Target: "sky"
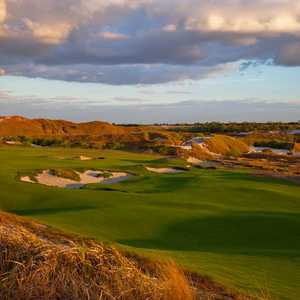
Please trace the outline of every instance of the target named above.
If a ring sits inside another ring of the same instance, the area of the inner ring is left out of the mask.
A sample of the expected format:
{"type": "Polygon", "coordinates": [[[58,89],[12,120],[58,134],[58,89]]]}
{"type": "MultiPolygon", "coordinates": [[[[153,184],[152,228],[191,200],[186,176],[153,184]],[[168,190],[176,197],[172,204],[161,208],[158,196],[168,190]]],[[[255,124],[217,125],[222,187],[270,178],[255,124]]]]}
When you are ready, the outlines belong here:
{"type": "Polygon", "coordinates": [[[18,115],[84,121],[96,119],[119,123],[161,123],[221,121],[299,121],[300,115],[300,2],[292,0],[44,0],[0,0],[0,115],[18,115]]]}

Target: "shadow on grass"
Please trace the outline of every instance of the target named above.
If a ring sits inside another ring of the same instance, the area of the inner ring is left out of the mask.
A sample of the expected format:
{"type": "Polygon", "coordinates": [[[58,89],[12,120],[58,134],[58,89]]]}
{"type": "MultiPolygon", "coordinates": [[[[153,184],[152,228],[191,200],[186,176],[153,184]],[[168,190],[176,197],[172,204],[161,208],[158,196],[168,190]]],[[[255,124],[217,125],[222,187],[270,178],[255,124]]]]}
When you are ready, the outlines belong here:
{"type": "Polygon", "coordinates": [[[275,178],[267,175],[263,176],[257,176],[252,174],[256,172],[254,171],[247,173],[225,173],[221,173],[216,176],[219,178],[226,179],[230,179],[230,181],[235,180],[239,181],[242,180],[259,183],[265,183],[282,185],[291,186],[295,186],[299,185],[293,182],[288,179],[282,178],[275,178]]]}
{"type": "Polygon", "coordinates": [[[87,210],[91,210],[95,208],[96,207],[90,206],[82,206],[80,207],[69,207],[51,208],[47,208],[27,209],[22,209],[10,210],[9,212],[19,215],[23,216],[27,216],[46,215],[51,215],[63,213],[74,212],[78,212],[87,210]]]}
{"type": "Polygon", "coordinates": [[[273,214],[267,213],[253,214],[240,214],[205,217],[203,218],[195,218],[175,223],[165,227],[155,239],[125,240],[119,240],[118,242],[124,244],[140,248],[167,250],[198,251],[218,253],[269,256],[279,256],[300,257],[300,214],[273,214]]]}
{"type": "Polygon", "coordinates": [[[128,193],[147,194],[172,193],[178,191],[184,191],[186,187],[195,182],[195,177],[191,176],[176,174],[176,176],[172,175],[163,174],[159,175],[149,175],[141,176],[134,178],[130,180],[117,183],[110,187],[102,184],[102,183],[98,184],[88,185],[83,188],[85,189],[92,190],[96,190],[117,192],[128,193]]]}
{"type": "Polygon", "coordinates": [[[146,160],[138,159],[121,159],[121,161],[127,162],[140,165],[141,164],[150,164],[148,163],[155,164],[161,164],[169,162],[167,158],[161,158],[159,159],[144,159],[146,160]]]}

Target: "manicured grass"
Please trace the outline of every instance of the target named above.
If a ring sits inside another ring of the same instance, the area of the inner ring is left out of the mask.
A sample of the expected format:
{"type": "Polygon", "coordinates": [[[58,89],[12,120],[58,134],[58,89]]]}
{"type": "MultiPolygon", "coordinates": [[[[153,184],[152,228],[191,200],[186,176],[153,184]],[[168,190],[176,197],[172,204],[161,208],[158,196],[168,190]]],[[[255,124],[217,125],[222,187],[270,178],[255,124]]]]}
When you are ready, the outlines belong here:
{"type": "Polygon", "coordinates": [[[262,288],[266,288],[279,299],[289,299],[298,300],[300,293],[300,188],[292,183],[276,180],[252,177],[244,172],[194,169],[188,172],[169,175],[153,174],[145,170],[144,165],[171,166],[185,166],[182,161],[168,161],[162,157],[113,151],[104,151],[69,149],[40,149],[16,147],[1,147],[0,152],[0,209],[31,217],[62,229],[103,240],[112,241],[132,250],[146,253],[156,256],[171,256],[184,266],[191,269],[208,275],[229,286],[255,293],[262,288]],[[138,174],[132,180],[113,185],[90,185],[82,190],[68,190],[18,182],[18,174],[31,174],[35,170],[52,169],[54,168],[81,169],[122,170],[138,174]],[[82,161],[71,158],[81,154],[93,157],[104,156],[103,160],[82,161]]]}

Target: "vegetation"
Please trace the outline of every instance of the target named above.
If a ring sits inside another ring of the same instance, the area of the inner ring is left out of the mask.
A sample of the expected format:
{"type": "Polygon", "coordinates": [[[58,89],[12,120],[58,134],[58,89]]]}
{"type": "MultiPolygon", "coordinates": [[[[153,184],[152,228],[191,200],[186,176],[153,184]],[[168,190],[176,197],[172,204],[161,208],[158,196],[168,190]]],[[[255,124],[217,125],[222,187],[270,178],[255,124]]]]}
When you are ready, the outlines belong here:
{"type": "Polygon", "coordinates": [[[57,168],[53,169],[53,168],[49,170],[49,171],[51,175],[59,177],[73,180],[78,181],[80,181],[80,177],[78,173],[77,173],[73,170],[69,169],[57,168]]]}
{"type": "MultiPolygon", "coordinates": [[[[141,300],[191,300],[196,299],[196,288],[191,286],[183,272],[173,262],[154,262],[122,253],[112,247],[89,240],[80,239],[75,236],[67,235],[62,233],[22,218],[18,218],[11,215],[0,213],[0,299],[24,299],[28,300],[41,299],[66,299],[109,300],[113,299],[128,300],[136,299],[141,300]]],[[[202,299],[210,299],[211,292],[207,289],[201,292],[205,295],[202,299]]]]}
{"type": "Polygon", "coordinates": [[[256,142],[255,141],[254,146],[259,147],[268,147],[278,149],[292,150],[292,149],[294,145],[293,143],[284,142],[273,140],[267,140],[265,141],[256,142]]]}
{"type": "Polygon", "coordinates": [[[206,140],[205,143],[209,151],[220,154],[230,156],[239,156],[240,154],[249,152],[249,147],[242,141],[232,137],[223,135],[216,135],[211,138],[206,140]]]}
{"type": "Polygon", "coordinates": [[[181,132],[204,133],[238,133],[243,132],[264,131],[284,131],[300,129],[300,123],[298,122],[283,123],[279,122],[257,123],[252,122],[234,123],[208,122],[206,123],[182,124],[169,125],[169,130],[177,132],[181,132]]]}
{"type": "Polygon", "coordinates": [[[205,148],[197,144],[193,143],[192,145],[192,149],[190,153],[188,152],[187,156],[191,156],[201,160],[213,159],[214,158],[212,154],[205,148]]]}
{"type": "Polygon", "coordinates": [[[139,151],[147,149],[164,154],[175,152],[170,146],[180,144],[181,135],[157,128],[153,128],[149,126],[119,126],[103,122],[74,123],[62,120],[28,119],[21,117],[10,117],[2,119],[0,126],[0,134],[2,141],[16,141],[20,142],[24,145],[33,145],[45,147],[79,147],[87,149],[135,150],[139,151]]]}
{"type": "MultiPolygon", "coordinates": [[[[160,156],[112,151],[85,150],[85,155],[91,157],[105,157],[101,160],[83,161],[71,158],[82,156],[82,149],[58,148],[31,148],[2,146],[0,150],[0,209],[33,218],[46,224],[74,233],[118,244],[123,249],[152,257],[171,257],[182,266],[192,271],[209,276],[223,285],[256,295],[265,285],[274,299],[297,300],[300,293],[300,242],[299,238],[300,224],[300,201],[299,186],[287,181],[252,176],[244,171],[205,170],[194,168],[187,172],[176,174],[155,174],[147,171],[144,165],[165,166],[185,166],[186,162],[176,159],[164,158],[160,156]],[[69,190],[19,182],[18,173],[29,174],[33,170],[52,169],[89,169],[126,171],[138,175],[132,180],[108,186],[101,184],[90,185],[81,190],[69,190]]],[[[75,262],[79,258],[75,255],[75,262]]]]}

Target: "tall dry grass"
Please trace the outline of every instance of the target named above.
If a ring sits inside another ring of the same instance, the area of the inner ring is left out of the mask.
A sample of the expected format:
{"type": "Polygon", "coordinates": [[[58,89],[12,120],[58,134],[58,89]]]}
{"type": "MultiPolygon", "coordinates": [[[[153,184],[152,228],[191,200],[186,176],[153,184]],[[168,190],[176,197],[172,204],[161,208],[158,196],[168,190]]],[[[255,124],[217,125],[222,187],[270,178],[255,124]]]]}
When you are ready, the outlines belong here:
{"type": "Polygon", "coordinates": [[[81,240],[56,232],[51,231],[48,227],[23,220],[7,214],[0,214],[0,300],[13,299],[23,300],[44,299],[60,299],[117,300],[150,299],[173,300],[190,300],[195,299],[195,294],[184,275],[174,263],[161,263],[153,264],[149,270],[143,270],[133,258],[127,257],[114,248],[97,243],[91,240],[81,240]]]}
{"type": "Polygon", "coordinates": [[[248,300],[253,299],[236,293],[216,284],[209,279],[190,272],[185,272],[172,261],[156,261],[130,253],[123,252],[109,246],[90,239],[85,239],[58,231],[45,225],[42,225],[28,219],[0,212],[0,300],[115,300],[248,300]]]}

